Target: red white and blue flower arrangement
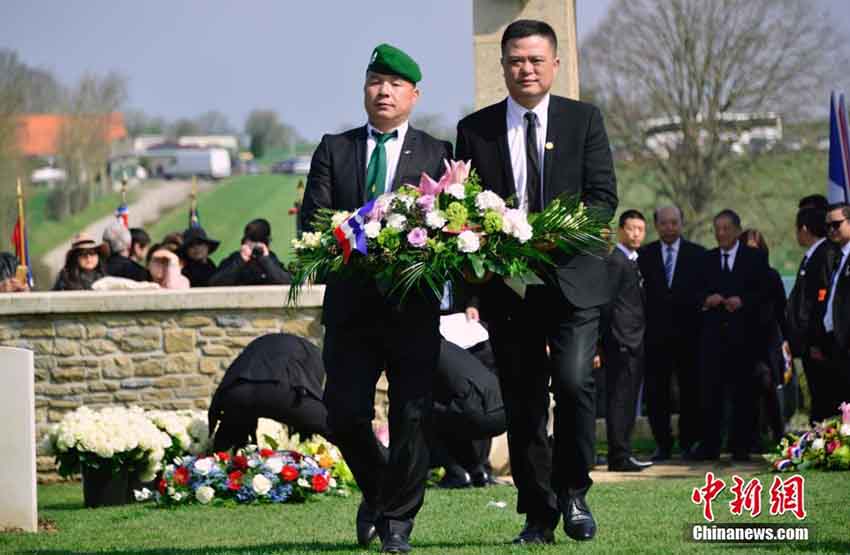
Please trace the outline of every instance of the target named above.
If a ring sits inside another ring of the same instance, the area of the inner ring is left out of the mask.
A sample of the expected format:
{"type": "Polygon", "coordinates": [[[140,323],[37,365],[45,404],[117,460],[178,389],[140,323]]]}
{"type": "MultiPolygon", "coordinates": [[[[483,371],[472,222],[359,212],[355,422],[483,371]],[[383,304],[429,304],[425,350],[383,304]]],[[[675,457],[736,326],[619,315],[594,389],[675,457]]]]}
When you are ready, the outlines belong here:
{"type": "Polygon", "coordinates": [[[337,461],[327,452],[320,454],[317,458],[294,451],[275,450],[250,445],[232,455],[226,452],[220,452],[210,455],[176,457],[171,464],[167,465],[153,492],[142,490],[135,493],[139,501],[152,497],[161,505],[170,506],[195,503],[206,505],[224,503],[232,500],[239,504],[266,503],[302,502],[314,497],[330,495],[345,496],[349,495],[350,472],[341,461],[337,461]]]}
{"type": "Polygon", "coordinates": [[[841,414],[816,424],[812,429],[799,434],[789,434],[781,440],[774,453],[764,455],[774,471],[797,471],[812,468],[831,470],[850,470],[850,403],[844,401],[839,407],[841,414]]]}

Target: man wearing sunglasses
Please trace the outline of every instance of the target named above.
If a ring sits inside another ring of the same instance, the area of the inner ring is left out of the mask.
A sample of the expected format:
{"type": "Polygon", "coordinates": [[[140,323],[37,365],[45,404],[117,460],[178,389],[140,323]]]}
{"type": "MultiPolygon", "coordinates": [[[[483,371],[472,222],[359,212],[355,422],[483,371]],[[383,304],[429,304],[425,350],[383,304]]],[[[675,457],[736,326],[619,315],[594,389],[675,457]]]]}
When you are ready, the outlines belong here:
{"type": "Polygon", "coordinates": [[[829,373],[833,382],[828,389],[833,393],[833,413],[838,410],[838,405],[844,401],[850,401],[850,203],[835,203],[827,208],[826,223],[828,238],[840,248],[839,261],[832,274],[822,319],[823,329],[820,351],[830,369],[829,373]]]}

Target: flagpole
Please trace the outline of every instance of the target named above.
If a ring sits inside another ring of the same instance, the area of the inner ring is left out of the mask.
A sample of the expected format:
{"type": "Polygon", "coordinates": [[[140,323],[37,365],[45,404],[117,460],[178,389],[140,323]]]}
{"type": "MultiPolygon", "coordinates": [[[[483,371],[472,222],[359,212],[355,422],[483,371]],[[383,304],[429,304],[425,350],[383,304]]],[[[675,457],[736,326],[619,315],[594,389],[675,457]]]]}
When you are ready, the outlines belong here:
{"type": "Polygon", "coordinates": [[[16,271],[18,280],[24,283],[28,283],[28,266],[25,230],[25,219],[24,204],[21,179],[17,177],[17,192],[18,214],[18,218],[20,234],[21,250],[21,261],[16,271]]]}

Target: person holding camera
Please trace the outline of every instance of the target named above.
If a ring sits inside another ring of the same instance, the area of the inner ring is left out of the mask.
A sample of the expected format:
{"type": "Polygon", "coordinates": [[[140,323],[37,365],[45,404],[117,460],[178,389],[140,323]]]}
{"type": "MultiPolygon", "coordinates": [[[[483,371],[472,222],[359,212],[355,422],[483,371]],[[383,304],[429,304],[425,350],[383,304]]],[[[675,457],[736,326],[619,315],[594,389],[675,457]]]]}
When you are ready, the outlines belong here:
{"type": "Polygon", "coordinates": [[[291,283],[291,276],[283,267],[274,252],[268,248],[271,241],[271,230],[269,222],[264,219],[257,219],[248,223],[245,227],[240,250],[234,252],[222,261],[217,272],[213,275],[209,282],[209,286],[268,285],[276,285],[287,284],[291,283]]]}

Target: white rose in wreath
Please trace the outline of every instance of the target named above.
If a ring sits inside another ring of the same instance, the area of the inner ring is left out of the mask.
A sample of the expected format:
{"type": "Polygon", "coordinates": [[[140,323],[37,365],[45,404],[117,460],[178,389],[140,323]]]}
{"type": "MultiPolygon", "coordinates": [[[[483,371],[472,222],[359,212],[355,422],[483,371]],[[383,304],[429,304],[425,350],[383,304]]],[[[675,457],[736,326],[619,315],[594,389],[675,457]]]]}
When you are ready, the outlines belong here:
{"type": "Polygon", "coordinates": [[[213,488],[209,486],[201,486],[196,490],[195,495],[196,499],[202,504],[207,504],[211,502],[215,495],[215,492],[213,488]]]}
{"type": "Polygon", "coordinates": [[[405,216],[400,214],[391,214],[387,219],[387,226],[400,231],[404,230],[405,225],[407,220],[405,216]]]}
{"type": "Polygon", "coordinates": [[[199,459],[194,462],[194,468],[196,472],[200,475],[204,476],[208,475],[213,468],[214,464],[214,460],[210,457],[209,457],[199,459]]]}
{"type": "Polygon", "coordinates": [[[824,448],[824,444],[825,444],[824,440],[821,438],[816,438],[812,443],[812,449],[816,451],[821,450],[824,448]]]}
{"type": "Polygon", "coordinates": [[[378,220],[374,220],[367,223],[364,227],[364,231],[367,237],[372,239],[376,238],[379,234],[381,229],[381,224],[378,220]]]}
{"type": "Polygon", "coordinates": [[[280,473],[283,469],[284,463],[281,457],[271,457],[265,461],[265,466],[271,473],[276,475],[280,473]]]}
{"type": "Polygon", "coordinates": [[[257,474],[252,480],[252,487],[255,493],[260,496],[264,496],[268,494],[272,486],[271,481],[262,474],[257,474]]]}

